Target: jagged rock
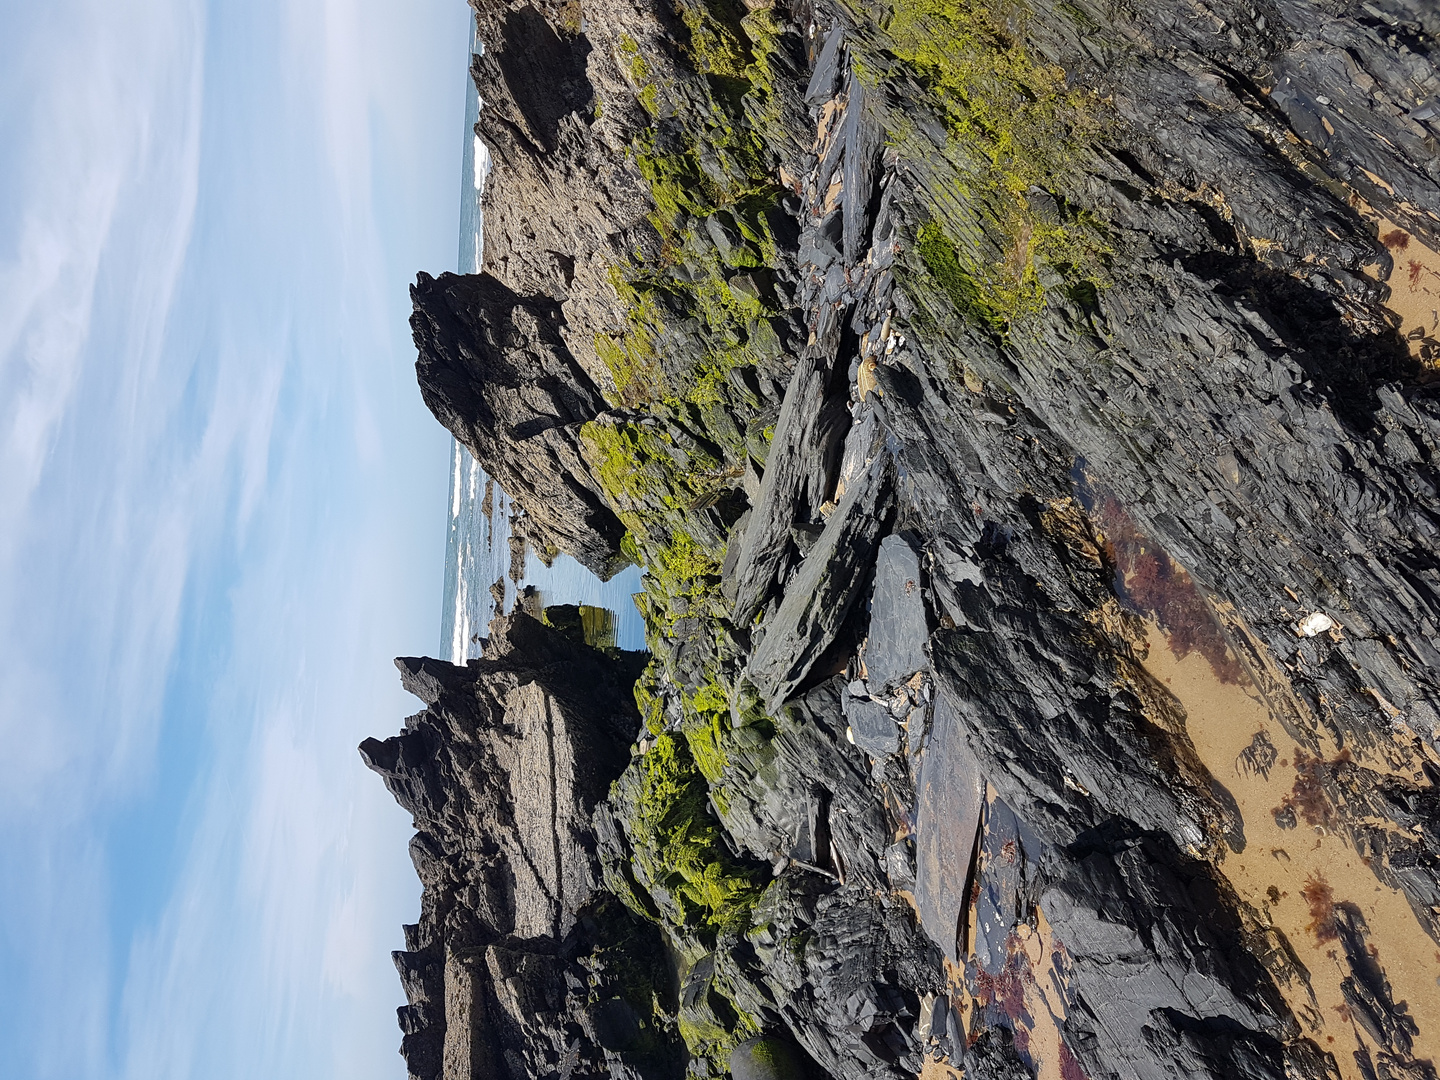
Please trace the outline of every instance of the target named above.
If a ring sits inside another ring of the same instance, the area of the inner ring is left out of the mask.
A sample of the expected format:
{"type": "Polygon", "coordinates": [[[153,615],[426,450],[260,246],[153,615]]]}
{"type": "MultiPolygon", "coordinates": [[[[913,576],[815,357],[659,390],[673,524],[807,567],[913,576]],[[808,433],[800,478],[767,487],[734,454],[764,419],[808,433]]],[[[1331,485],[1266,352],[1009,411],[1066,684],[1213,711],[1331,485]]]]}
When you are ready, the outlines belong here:
{"type": "Polygon", "coordinates": [[[968,913],[970,888],[974,878],[974,859],[984,803],[984,774],[969,748],[965,733],[947,698],[943,695],[934,703],[934,715],[916,780],[914,893],[921,924],[952,962],[960,962],[967,948],[962,923],[968,913]]]}
{"type": "Polygon", "coordinates": [[[624,530],[585,469],[579,452],[579,427],[605,409],[602,397],[559,335],[563,319],[559,305],[547,297],[521,297],[489,275],[421,274],[410,291],[415,309],[410,322],[419,356],[416,367],[423,398],[435,417],[461,441],[526,514],[528,536],[547,563],[563,550],[604,579],[626,564],[618,549],[624,530]]]}
{"type": "Polygon", "coordinates": [[[868,100],[868,94],[858,73],[852,68],[847,83],[847,105],[843,138],[844,151],[842,177],[844,187],[842,231],[845,263],[852,266],[862,256],[869,234],[872,194],[879,177],[879,157],[884,133],[868,100]]]}
{"type": "Polygon", "coordinates": [[[823,531],[798,571],[775,614],[767,622],[765,634],[750,661],[746,675],[760,691],[773,712],[798,688],[833,641],[851,606],[865,586],[879,533],[885,528],[894,504],[889,459],[882,455],[875,458],[864,476],[848,491],[828,520],[823,531]]]}
{"type": "Polygon", "coordinates": [[[791,564],[792,529],[796,524],[809,525],[816,517],[833,487],[832,477],[849,423],[843,404],[843,366],[835,360],[836,341],[827,336],[803,352],[789,383],[775,425],[772,452],[767,455],[758,499],[736,555],[734,619],[741,626],[753,619],[791,564]]]}
{"type": "Polygon", "coordinates": [[[883,757],[897,752],[900,747],[900,729],[886,704],[869,699],[847,695],[845,702],[845,711],[855,744],[873,757],[883,757]]]}
{"type": "Polygon", "coordinates": [[[868,636],[864,654],[869,690],[876,696],[882,696],[896,685],[929,665],[924,649],[930,633],[922,594],[922,578],[918,554],[903,537],[892,535],[881,540],[877,554],[868,636]]]}
{"type": "Polygon", "coordinates": [[[629,758],[627,747],[639,722],[629,690],[641,662],[631,655],[613,659],[521,614],[493,622],[485,656],[462,668],[434,659],[397,660],[404,686],[426,704],[397,737],[361,743],[362,757],[416,821],[412,852],[424,888],[420,923],[406,931],[408,951],[394,954],[409,1003],[401,1012],[402,1050],[413,1078],[542,1076],[569,1060],[575,1075],[598,1074],[622,1065],[645,1077],[678,1077],[681,1062],[674,1041],[646,1020],[641,1047],[608,1046],[592,1026],[577,1030],[575,1023],[595,998],[639,998],[648,1015],[649,993],[665,985],[656,930],[630,915],[601,889],[592,815],[629,758]]]}
{"type": "MultiPolygon", "coordinates": [[[[655,653],[638,692],[648,730],[632,757],[607,756],[573,809],[532,783],[463,846],[473,771],[433,769],[472,737],[432,719],[368,753],[424,826],[411,849],[430,906],[397,961],[410,1003],[400,1016],[411,1069],[482,1060],[481,1044],[514,1049],[543,1074],[566,1015],[590,1069],[680,1069],[679,1052],[634,1064],[648,1033],[684,1032],[693,1076],[745,1071],[765,1039],[799,1047],[810,1075],[851,1078],[962,1068],[965,1076],[1433,1078],[1440,1026],[1430,954],[1439,936],[1440,411],[1433,388],[1440,257],[1440,18],[1419,0],[1116,5],[1035,0],[1013,18],[981,5],[682,5],[677,17],[623,0],[585,5],[480,3],[482,126],[497,161],[485,222],[491,282],[426,286],[427,347],[444,357],[446,415],[529,485],[541,542],[604,562],[620,544],[619,514],[650,568],[642,603],[655,653]],[[686,970],[645,974],[650,997],[616,988],[629,948],[600,932],[627,919],[666,935],[686,970]],[[577,425],[603,413],[607,432],[636,459],[581,460],[577,425]],[[480,849],[518,869],[512,895],[476,877],[480,849]],[[547,812],[575,839],[566,856],[543,853],[547,812]],[[583,959],[603,974],[582,996],[568,980],[583,959]],[[463,930],[436,936],[441,900],[463,930]],[[552,879],[592,907],[554,902],[552,879]],[[548,936],[517,937],[522,917],[548,936]]],[[[549,685],[538,678],[506,705],[534,728],[549,685]]],[[[512,746],[484,790],[535,772],[512,746]]],[[[457,677],[422,665],[407,676],[424,694],[457,677]]]]}

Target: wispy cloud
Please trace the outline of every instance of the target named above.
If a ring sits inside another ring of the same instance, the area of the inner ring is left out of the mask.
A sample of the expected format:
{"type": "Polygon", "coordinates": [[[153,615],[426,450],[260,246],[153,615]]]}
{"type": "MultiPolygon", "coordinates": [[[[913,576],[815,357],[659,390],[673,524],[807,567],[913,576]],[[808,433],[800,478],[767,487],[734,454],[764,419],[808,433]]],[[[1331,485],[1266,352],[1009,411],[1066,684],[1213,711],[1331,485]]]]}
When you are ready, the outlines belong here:
{"type": "Polygon", "coordinates": [[[10,14],[0,54],[0,132],[13,137],[0,178],[0,533],[0,732],[12,760],[0,808],[0,1076],[51,1077],[398,1077],[397,982],[387,956],[419,892],[405,855],[406,822],[353,751],[362,735],[391,731],[410,707],[396,687],[388,656],[433,647],[441,570],[445,441],[415,393],[405,322],[407,277],[453,263],[466,11],[457,0],[264,0],[242,5],[183,0],[141,0],[118,8],[91,0],[66,0],[10,14]],[[123,837],[113,822],[151,807],[123,837]]]}
{"type": "Polygon", "coordinates": [[[115,572],[137,558],[184,571],[165,535],[136,534],[114,504],[137,506],[113,485],[129,480],[134,461],[156,453],[169,421],[166,408],[140,407],[139,398],[155,380],[155,364],[191,227],[198,163],[201,11],[184,0],[156,0],[124,8],[87,2],[38,7],[15,13],[19,37],[10,39],[34,79],[9,107],[27,109],[26,142],[7,153],[6,195],[19,212],[0,266],[0,511],[8,525],[0,534],[0,612],[10,639],[23,647],[0,668],[1,734],[21,751],[17,784],[7,786],[0,809],[34,802],[63,768],[68,783],[110,784],[128,773],[158,699],[164,668],[138,680],[125,675],[103,687],[112,737],[96,748],[76,747],[62,705],[101,708],[99,700],[75,701],[73,680],[57,686],[44,659],[107,664],[99,652],[117,639],[103,630],[139,617],[143,634],[163,644],[174,623],[179,584],[170,580],[116,611],[117,589],[130,575],[115,572]],[[58,539],[62,530],[91,543],[82,562],[65,558],[78,546],[58,539]],[[43,734],[39,739],[12,739],[17,722],[43,734]],[[73,633],[101,622],[102,633],[73,633]]]}
{"type": "Polygon", "coordinates": [[[126,463],[155,456],[169,420],[164,409],[138,408],[138,397],[151,379],[191,227],[197,179],[202,11],[184,0],[154,0],[117,7],[83,0],[7,12],[5,129],[8,136],[0,192],[9,211],[0,238],[0,723],[12,764],[0,800],[0,910],[4,910],[5,984],[0,987],[0,1073],[38,1078],[101,1075],[106,1057],[108,857],[91,819],[142,778],[151,761],[188,558],[186,530],[126,463]]]}

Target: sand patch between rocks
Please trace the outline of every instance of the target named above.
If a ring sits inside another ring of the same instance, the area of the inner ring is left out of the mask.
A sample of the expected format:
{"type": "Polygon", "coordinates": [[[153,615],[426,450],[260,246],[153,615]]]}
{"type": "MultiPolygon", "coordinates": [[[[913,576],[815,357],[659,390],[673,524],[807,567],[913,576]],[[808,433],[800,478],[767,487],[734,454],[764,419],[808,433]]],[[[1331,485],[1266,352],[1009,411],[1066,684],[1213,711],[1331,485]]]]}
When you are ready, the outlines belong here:
{"type": "Polygon", "coordinates": [[[1378,235],[1394,260],[1394,268],[1387,281],[1391,291],[1385,306],[1401,318],[1400,332],[1413,356],[1431,369],[1440,368],[1440,255],[1415,236],[1388,219],[1379,218],[1378,235]]]}
{"type": "Polygon", "coordinates": [[[1186,730],[1202,762],[1235,799],[1244,821],[1245,851],[1224,853],[1216,864],[1262,925],[1280,933],[1304,970],[1285,964],[1283,944],[1268,960],[1277,982],[1308,1036],[1333,1055],[1345,1080],[1363,1080],[1354,1052],[1359,1043],[1373,1056],[1382,1048],[1348,1005],[1341,983],[1352,973],[1326,914],[1348,901],[1362,913],[1372,955],[1383,969],[1395,1002],[1404,1004],[1419,1033],[1413,1037],[1413,1058],[1440,1060],[1440,949],[1420,925],[1402,892],[1380,882],[1339,830],[1338,809],[1328,805],[1313,779],[1315,768],[1333,748],[1322,746],[1317,757],[1296,745],[1248,677],[1222,682],[1209,661],[1196,650],[1177,657],[1164,630],[1152,618],[1147,625],[1150,647],[1142,666],[1181,702],[1186,715],[1186,730]]]}

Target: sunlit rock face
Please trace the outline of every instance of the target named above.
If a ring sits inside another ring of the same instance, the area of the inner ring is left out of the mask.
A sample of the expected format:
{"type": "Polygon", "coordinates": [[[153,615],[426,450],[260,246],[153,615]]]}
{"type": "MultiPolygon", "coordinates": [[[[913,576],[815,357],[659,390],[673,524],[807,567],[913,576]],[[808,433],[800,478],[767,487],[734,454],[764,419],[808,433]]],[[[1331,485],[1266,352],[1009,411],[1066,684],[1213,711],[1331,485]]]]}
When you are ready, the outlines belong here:
{"type": "Polygon", "coordinates": [[[897,0],[885,5],[573,2],[478,6],[480,133],[497,163],[486,194],[485,275],[418,280],[414,326],[425,401],[511,494],[540,553],[568,552],[599,571],[641,563],[649,658],[591,649],[518,616],[470,669],[405,660],[401,674],[428,707],[398,738],[362,749],[415,819],[425,909],[401,965],[405,1054],[413,1076],[1215,1077],[1434,1078],[1440,1054],[1440,759],[1437,746],[1440,297],[1440,14],[1420,0],[1114,4],[897,0]]]}

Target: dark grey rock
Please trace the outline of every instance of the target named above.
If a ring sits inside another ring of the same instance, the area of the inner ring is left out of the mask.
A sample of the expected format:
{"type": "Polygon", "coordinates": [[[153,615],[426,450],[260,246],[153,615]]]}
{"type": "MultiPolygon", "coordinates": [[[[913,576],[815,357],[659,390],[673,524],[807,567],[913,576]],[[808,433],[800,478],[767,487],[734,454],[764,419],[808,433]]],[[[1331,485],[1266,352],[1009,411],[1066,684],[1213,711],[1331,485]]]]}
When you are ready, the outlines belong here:
{"type": "Polygon", "coordinates": [[[864,254],[870,225],[871,199],[878,176],[884,133],[877,119],[863,83],[852,68],[847,84],[848,103],[845,117],[842,208],[843,224],[844,258],[847,265],[852,265],[864,254]]]}
{"type": "Polygon", "coordinates": [[[834,357],[838,333],[820,340],[802,354],[787,389],[776,424],[757,503],[749,523],[737,563],[734,622],[745,626],[754,618],[794,559],[791,536],[792,525],[813,523],[827,495],[849,420],[842,391],[844,375],[834,357]]]}
{"type": "Polygon", "coordinates": [[[837,20],[827,34],[816,60],[805,94],[806,100],[812,104],[823,102],[834,94],[839,79],[841,50],[844,36],[844,24],[837,20]]]}
{"type": "Polygon", "coordinates": [[[411,1075],[426,1080],[463,1072],[515,1080],[538,1074],[566,1053],[601,1070],[614,1052],[645,1076],[678,1078],[683,1065],[675,1039],[635,1013],[635,1002],[615,1004],[641,977],[663,995],[666,980],[659,935],[602,890],[592,815],[629,760],[628,745],[640,723],[629,691],[644,657],[604,654],[520,614],[493,622],[485,656],[462,668],[434,659],[397,660],[404,686],[427,705],[396,737],[362,742],[359,753],[416,821],[412,855],[424,890],[420,922],[406,931],[408,950],[394,955],[409,1004],[401,1010],[402,1048],[411,1075]],[[575,1040],[574,1020],[582,1015],[595,1019],[595,1039],[575,1040]],[[588,971],[599,972],[592,991],[588,971]]]}
{"type": "Polygon", "coordinates": [[[635,1010],[623,997],[612,997],[598,1003],[590,1009],[590,1018],[596,1041],[606,1050],[617,1051],[633,1049],[642,1037],[642,1028],[635,1010]]]}
{"type": "Polygon", "coordinates": [[[882,539],[878,549],[868,637],[864,652],[868,684],[873,694],[882,695],[928,666],[925,647],[929,634],[926,611],[922,593],[922,577],[918,553],[903,536],[891,535],[882,539]]]}
{"type": "Polygon", "coordinates": [[[745,252],[747,245],[737,228],[731,215],[722,210],[708,216],[705,222],[706,231],[723,260],[728,263],[734,265],[739,257],[745,252]]]}
{"type": "Polygon", "coordinates": [[[618,552],[624,530],[610,508],[605,505],[579,454],[579,427],[606,407],[597,388],[575,360],[561,334],[564,319],[559,305],[547,297],[520,297],[491,276],[441,274],[437,279],[421,273],[411,291],[415,309],[411,324],[419,355],[416,368],[425,404],[525,511],[531,541],[546,562],[563,550],[605,579],[627,562],[618,552]]]}
{"type": "Polygon", "coordinates": [[[888,455],[877,456],[862,479],[849,489],[827,521],[823,533],[789,585],[776,613],[764,624],[764,635],[747,668],[747,676],[760,691],[770,710],[775,711],[802,684],[814,664],[833,641],[851,606],[865,587],[880,532],[885,528],[895,505],[888,455]]]}
{"type": "Polygon", "coordinates": [[[932,728],[920,766],[916,789],[915,864],[915,896],[921,923],[930,936],[953,963],[961,960],[965,946],[960,925],[968,904],[984,797],[984,782],[979,763],[969,749],[964,730],[946,698],[936,702],[932,728]]]}
{"type": "Polygon", "coordinates": [[[873,757],[881,757],[899,752],[900,747],[900,728],[891,715],[887,705],[867,699],[849,697],[845,703],[845,711],[856,745],[873,757]]]}

